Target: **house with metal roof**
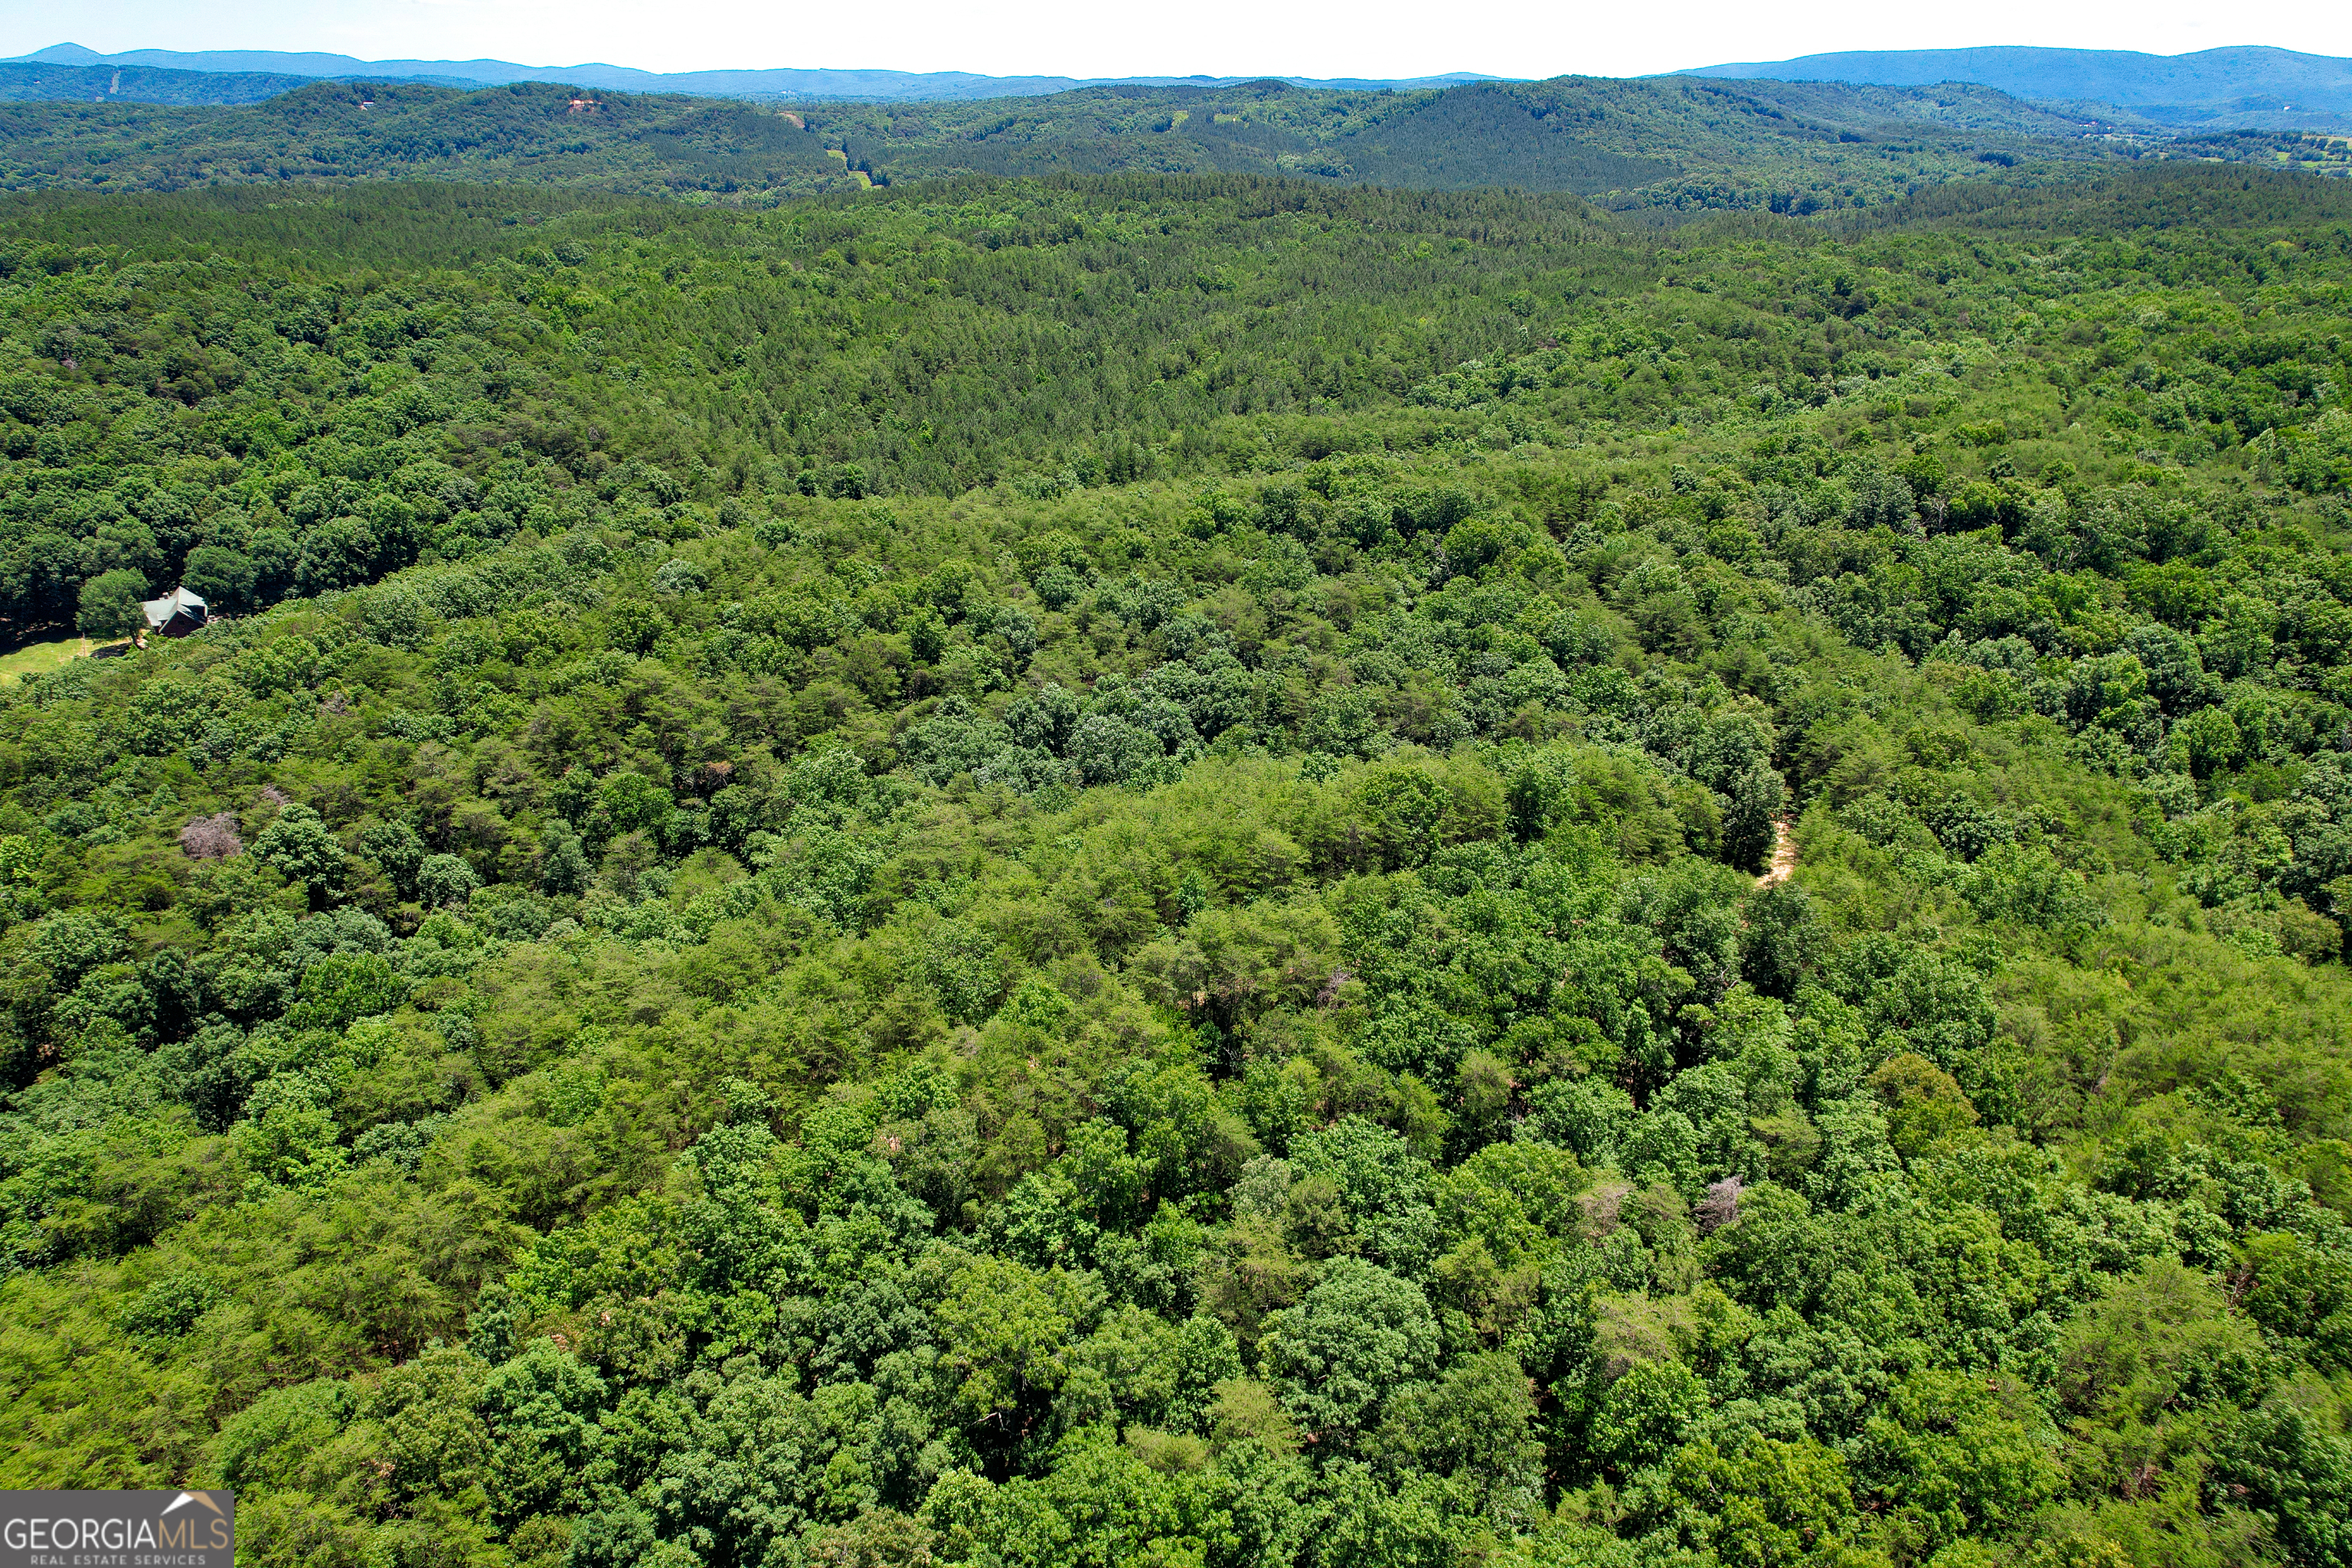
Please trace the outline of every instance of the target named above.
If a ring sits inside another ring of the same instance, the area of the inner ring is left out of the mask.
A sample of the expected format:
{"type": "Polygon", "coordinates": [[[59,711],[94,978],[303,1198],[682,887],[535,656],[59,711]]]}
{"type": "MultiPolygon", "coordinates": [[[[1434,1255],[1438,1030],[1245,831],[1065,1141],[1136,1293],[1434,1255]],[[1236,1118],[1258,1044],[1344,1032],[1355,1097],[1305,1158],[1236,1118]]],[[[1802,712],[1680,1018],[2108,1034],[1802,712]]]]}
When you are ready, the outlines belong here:
{"type": "Polygon", "coordinates": [[[176,637],[187,635],[204,626],[208,621],[207,601],[181,585],[163,597],[142,604],[149,631],[156,635],[176,637]]]}

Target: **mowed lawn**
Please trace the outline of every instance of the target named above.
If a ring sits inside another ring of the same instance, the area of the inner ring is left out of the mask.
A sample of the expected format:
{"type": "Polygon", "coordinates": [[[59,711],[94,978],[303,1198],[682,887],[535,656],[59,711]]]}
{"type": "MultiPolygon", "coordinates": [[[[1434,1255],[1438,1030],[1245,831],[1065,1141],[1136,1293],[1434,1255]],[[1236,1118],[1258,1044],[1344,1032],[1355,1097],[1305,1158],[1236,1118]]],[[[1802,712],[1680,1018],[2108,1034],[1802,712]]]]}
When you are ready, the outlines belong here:
{"type": "Polygon", "coordinates": [[[89,656],[98,645],[92,638],[70,637],[26,646],[0,656],[0,686],[12,685],[25,674],[45,672],[61,667],[76,658],[89,656]]]}

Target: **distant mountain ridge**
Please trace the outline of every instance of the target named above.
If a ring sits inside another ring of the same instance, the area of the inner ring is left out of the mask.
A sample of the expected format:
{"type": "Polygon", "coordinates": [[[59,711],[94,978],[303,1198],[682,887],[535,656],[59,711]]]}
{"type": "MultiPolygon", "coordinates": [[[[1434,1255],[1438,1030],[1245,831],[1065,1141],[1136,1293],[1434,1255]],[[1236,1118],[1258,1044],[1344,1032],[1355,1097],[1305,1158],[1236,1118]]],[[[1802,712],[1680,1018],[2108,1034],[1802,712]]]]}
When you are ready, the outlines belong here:
{"type": "MultiPolygon", "coordinates": [[[[533,184],[763,205],[797,196],[948,177],[1218,173],[1430,189],[1494,186],[1574,194],[1614,209],[1670,215],[1745,208],[1803,215],[1883,205],[1919,186],[2011,170],[2031,182],[2042,165],[2122,158],[2149,140],[2145,125],[2036,107],[1985,87],[1947,84],[1923,89],[1675,78],[1471,83],[1436,91],[1384,94],[1300,89],[1269,79],[1226,87],[1114,85],[996,100],[758,103],[677,93],[640,94],[530,81],[466,90],[377,78],[317,81],[261,102],[217,107],[127,102],[0,103],[0,189],[177,190],[198,184],[394,178],[533,184]]],[[[231,78],[158,71],[196,84],[231,78]]]]}
{"type": "Polygon", "coordinates": [[[244,50],[184,52],[149,48],[106,55],[67,42],[1,64],[78,67],[136,67],[210,73],[266,74],[306,79],[366,78],[465,87],[497,86],[521,81],[550,81],[605,90],[683,93],[695,96],[785,97],[800,100],[948,101],[1054,94],[1084,87],[1113,85],[1224,87],[1262,79],[1281,79],[1294,86],[1338,89],[1430,89],[1496,79],[1477,73],[1456,72],[1409,79],[1322,79],[1254,77],[995,77],[966,72],[918,73],[883,69],[761,68],[663,73],[601,63],[532,67],[502,60],[364,60],[339,54],[244,50]]]}
{"type": "MultiPolygon", "coordinates": [[[[1533,85],[1525,79],[1458,72],[1409,79],[992,77],[974,73],[783,68],[662,73],[600,63],[536,68],[501,60],[364,60],[341,54],[241,50],[184,52],[146,48],[107,55],[67,42],[0,64],[0,102],[139,103],[185,106],[256,104],[310,83],[412,84],[472,92],[543,83],[583,89],[785,104],[966,104],[1100,90],[1211,89],[1276,86],[1349,92],[1533,85]]],[[[2177,56],[2005,46],[1958,49],[1825,53],[1777,61],[1726,63],[1638,79],[1780,84],[1854,91],[1990,90],[2073,123],[2070,131],[2040,125],[2033,134],[2126,133],[2207,140],[2217,134],[2283,134],[2325,146],[2352,129],[2352,60],[2251,45],[2177,56]]],[[[1891,117],[1908,121],[1924,104],[1906,102],[1891,117]]],[[[2302,154],[2290,148],[2276,156],[2290,163],[2302,154]]]]}
{"type": "Polygon", "coordinates": [[[2167,57],[2129,51],[2002,47],[1932,50],[1856,51],[1810,55],[1784,60],[1720,64],[1672,74],[1724,79],[1832,82],[1914,88],[1953,80],[1992,87],[2016,97],[2045,102],[2095,102],[2134,109],[2158,120],[2185,123],[2226,118],[2232,123],[2264,124],[2284,116],[2352,116],[2352,58],[2311,55],[2266,46],[2243,46],[2167,57]]]}
{"type": "Polygon", "coordinates": [[[0,102],[111,102],[173,105],[234,105],[261,101],[308,85],[316,79],[279,73],[196,72],[135,66],[100,65],[81,66],[45,62],[0,61],[0,102]]]}

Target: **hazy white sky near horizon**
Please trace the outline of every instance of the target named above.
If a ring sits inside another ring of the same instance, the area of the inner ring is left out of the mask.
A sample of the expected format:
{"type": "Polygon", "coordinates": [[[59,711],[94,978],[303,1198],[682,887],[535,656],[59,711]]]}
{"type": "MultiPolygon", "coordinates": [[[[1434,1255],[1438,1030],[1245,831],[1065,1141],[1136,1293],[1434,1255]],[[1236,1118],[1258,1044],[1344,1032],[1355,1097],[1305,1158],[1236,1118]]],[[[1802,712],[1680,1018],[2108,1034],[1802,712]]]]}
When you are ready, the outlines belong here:
{"type": "Polygon", "coordinates": [[[2352,55],[2352,5],[2289,0],[2248,13],[2217,13],[2200,0],[2087,0],[2073,5],[1990,0],[1964,8],[1889,6],[1881,0],[1828,0],[1801,7],[1714,0],[1669,5],[1547,5],[1529,0],[1473,0],[1449,6],[1390,0],[1275,4],[1248,0],[1193,0],[1181,7],[1087,4],[1059,0],[1001,6],[928,0],[821,7],[734,0],[91,0],[76,6],[0,0],[0,57],[69,40],[107,53],[132,48],[327,50],[368,58],[497,58],[548,66],[598,62],[667,71],[777,67],[973,71],[994,75],[1246,75],[1407,77],[1468,69],[1504,76],[1631,75],[1824,51],[2021,44],[2179,53],[2226,45],[2267,44],[2316,54],[2352,55]]]}

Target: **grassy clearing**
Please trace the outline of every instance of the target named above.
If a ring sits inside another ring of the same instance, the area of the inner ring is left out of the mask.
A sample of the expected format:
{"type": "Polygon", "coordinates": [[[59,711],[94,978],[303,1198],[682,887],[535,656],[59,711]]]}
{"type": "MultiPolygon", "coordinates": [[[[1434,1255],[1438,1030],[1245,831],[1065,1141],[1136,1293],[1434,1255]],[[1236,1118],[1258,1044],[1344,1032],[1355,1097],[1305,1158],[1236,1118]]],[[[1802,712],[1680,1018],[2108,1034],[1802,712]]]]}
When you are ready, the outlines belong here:
{"type": "Polygon", "coordinates": [[[45,672],[61,667],[75,658],[89,655],[99,645],[90,637],[70,637],[30,645],[0,656],[0,686],[11,685],[26,674],[45,672]]]}

